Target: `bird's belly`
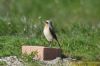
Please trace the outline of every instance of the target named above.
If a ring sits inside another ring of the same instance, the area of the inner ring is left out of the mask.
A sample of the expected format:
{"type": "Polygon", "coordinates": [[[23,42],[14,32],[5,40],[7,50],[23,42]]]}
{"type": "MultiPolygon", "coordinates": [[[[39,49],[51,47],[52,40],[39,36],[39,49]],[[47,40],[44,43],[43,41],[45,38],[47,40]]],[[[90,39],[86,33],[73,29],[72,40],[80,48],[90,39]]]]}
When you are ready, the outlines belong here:
{"type": "Polygon", "coordinates": [[[46,38],[48,41],[52,41],[53,39],[53,38],[49,30],[49,29],[45,30],[44,29],[44,34],[46,38]]]}

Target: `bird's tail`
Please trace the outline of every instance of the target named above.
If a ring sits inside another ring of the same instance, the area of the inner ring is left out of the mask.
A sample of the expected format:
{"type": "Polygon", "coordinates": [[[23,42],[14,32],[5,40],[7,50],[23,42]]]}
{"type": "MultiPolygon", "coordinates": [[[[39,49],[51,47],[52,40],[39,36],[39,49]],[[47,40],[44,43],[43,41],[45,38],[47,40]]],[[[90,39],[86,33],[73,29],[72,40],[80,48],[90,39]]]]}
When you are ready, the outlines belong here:
{"type": "Polygon", "coordinates": [[[57,43],[58,43],[60,49],[61,49],[61,45],[57,39],[57,43]]]}
{"type": "Polygon", "coordinates": [[[61,45],[57,39],[57,41],[59,46],[61,50],[61,59],[66,58],[66,57],[63,53],[63,51],[61,45]]]}

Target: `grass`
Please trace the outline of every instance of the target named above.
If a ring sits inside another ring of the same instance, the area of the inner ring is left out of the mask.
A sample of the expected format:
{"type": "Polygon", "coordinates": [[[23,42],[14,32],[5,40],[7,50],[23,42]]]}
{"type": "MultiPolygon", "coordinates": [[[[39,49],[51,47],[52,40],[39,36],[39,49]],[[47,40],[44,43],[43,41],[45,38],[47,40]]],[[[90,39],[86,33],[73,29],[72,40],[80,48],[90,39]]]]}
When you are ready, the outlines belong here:
{"type": "Polygon", "coordinates": [[[29,62],[24,64],[27,66],[42,66],[37,62],[29,62]]]}
{"type": "Polygon", "coordinates": [[[5,62],[1,61],[0,62],[0,66],[7,66],[7,64],[5,62]]]}
{"type": "MultiPolygon", "coordinates": [[[[58,40],[59,38],[60,44],[61,44],[65,55],[74,57],[78,58],[76,57],[80,57],[84,60],[100,60],[99,55],[100,55],[99,50],[100,49],[99,45],[100,47],[99,42],[100,44],[99,37],[99,32],[100,34],[99,30],[100,28],[92,28],[92,26],[91,25],[86,23],[86,24],[81,24],[77,23],[79,24],[74,23],[68,30],[67,28],[67,33],[59,33],[58,40]],[[85,25],[85,27],[83,26],[85,25]]],[[[38,36],[34,37],[20,36],[14,36],[16,35],[12,36],[11,35],[9,36],[1,36],[0,39],[0,56],[4,56],[15,55],[20,56],[21,54],[21,46],[24,45],[39,45],[48,46],[48,42],[46,40],[43,36],[39,37],[38,36]]],[[[53,44],[53,45],[51,46],[56,47],[58,46],[53,44]]]]}
{"type": "Polygon", "coordinates": [[[29,55],[25,54],[21,55],[21,59],[23,60],[23,64],[26,66],[34,66],[32,65],[37,66],[41,66],[40,62],[38,61],[33,61],[33,57],[37,54],[37,52],[33,52],[29,55]]]}
{"type": "MultiPolygon", "coordinates": [[[[99,5],[100,7],[100,1],[98,0],[58,0],[46,0],[42,1],[36,0],[31,1],[29,0],[7,0],[9,1],[4,0],[0,0],[0,57],[4,56],[15,55],[20,56],[21,54],[21,46],[24,45],[39,45],[48,46],[48,43],[42,33],[43,29],[43,25],[44,20],[49,19],[51,19],[52,20],[55,27],[59,42],[60,42],[65,55],[74,57],[79,58],[86,61],[100,61],[100,51],[99,53],[100,47],[100,10],[99,5]]],[[[53,45],[53,47],[57,47],[57,45],[53,45]]]]}

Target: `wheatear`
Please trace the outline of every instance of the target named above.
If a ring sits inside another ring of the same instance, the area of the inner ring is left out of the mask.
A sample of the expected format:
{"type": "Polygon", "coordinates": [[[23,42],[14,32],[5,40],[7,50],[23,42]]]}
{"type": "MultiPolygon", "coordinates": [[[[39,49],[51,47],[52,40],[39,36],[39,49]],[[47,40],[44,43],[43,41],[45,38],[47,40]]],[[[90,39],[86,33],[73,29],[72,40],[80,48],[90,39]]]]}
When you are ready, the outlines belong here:
{"type": "MultiPolygon", "coordinates": [[[[43,32],[44,34],[44,35],[49,42],[50,43],[53,41],[54,38],[58,43],[59,47],[61,48],[60,44],[59,43],[56,35],[53,28],[52,23],[50,20],[46,20],[43,32]]],[[[50,45],[51,45],[52,44],[50,44],[50,45]]]]}

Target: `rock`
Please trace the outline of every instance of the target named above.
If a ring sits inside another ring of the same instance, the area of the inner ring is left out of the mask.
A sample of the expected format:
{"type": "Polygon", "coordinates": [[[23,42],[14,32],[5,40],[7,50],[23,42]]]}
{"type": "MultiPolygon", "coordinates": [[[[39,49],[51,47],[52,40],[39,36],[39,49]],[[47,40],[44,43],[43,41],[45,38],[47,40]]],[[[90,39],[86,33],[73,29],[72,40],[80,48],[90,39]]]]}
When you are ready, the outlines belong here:
{"type": "Polygon", "coordinates": [[[24,66],[22,62],[20,62],[16,56],[10,56],[8,57],[2,57],[0,60],[1,61],[3,61],[7,63],[7,66],[24,66]]]}
{"type": "MultiPolygon", "coordinates": [[[[61,59],[60,57],[55,58],[57,59],[46,61],[48,60],[38,60],[35,58],[34,57],[33,63],[36,62],[37,62],[41,65],[39,66],[72,66],[72,62],[70,62],[74,60],[70,57],[69,58],[65,58],[61,59]]],[[[2,57],[0,60],[1,61],[2,61],[6,62],[7,66],[25,66],[27,65],[23,63],[25,62],[21,59],[19,59],[15,56],[11,56],[7,57],[2,57]]]]}
{"type": "Polygon", "coordinates": [[[73,66],[71,64],[72,58],[66,58],[60,59],[62,58],[58,57],[56,59],[48,61],[41,61],[42,66],[73,66]]]}
{"type": "MultiPolygon", "coordinates": [[[[59,48],[53,48],[41,46],[22,46],[22,54],[26,54],[29,55],[34,52],[36,52],[35,56],[35,60],[36,59],[41,61],[42,60],[52,60],[56,58],[56,57],[60,57],[61,55],[61,49],[59,48]]],[[[34,59],[34,58],[33,57],[33,59],[34,59]]]]}

